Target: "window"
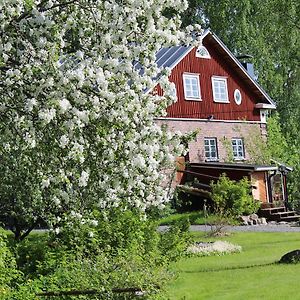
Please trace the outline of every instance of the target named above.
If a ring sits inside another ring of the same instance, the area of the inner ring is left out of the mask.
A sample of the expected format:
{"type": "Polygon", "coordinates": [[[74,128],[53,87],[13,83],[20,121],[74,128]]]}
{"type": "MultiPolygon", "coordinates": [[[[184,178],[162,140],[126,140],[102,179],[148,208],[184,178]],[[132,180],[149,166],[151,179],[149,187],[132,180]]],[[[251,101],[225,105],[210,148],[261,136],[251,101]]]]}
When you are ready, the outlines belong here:
{"type": "Polygon", "coordinates": [[[202,46],[199,46],[196,51],[196,57],[201,58],[203,58],[210,59],[211,57],[206,47],[202,46]]]}
{"type": "Polygon", "coordinates": [[[232,141],[233,156],[235,160],[241,160],[245,159],[244,147],[243,140],[244,139],[238,138],[233,138],[232,141]]]}
{"type": "Polygon", "coordinates": [[[240,105],[242,101],[242,97],[241,92],[237,89],[235,89],[234,94],[234,99],[237,105],[240,105]]]}
{"type": "Polygon", "coordinates": [[[200,92],[200,88],[199,75],[197,74],[183,74],[184,91],[185,99],[190,100],[201,100],[200,92]]]}
{"type": "Polygon", "coordinates": [[[206,138],[204,139],[205,149],[205,157],[207,161],[217,161],[218,159],[217,143],[217,139],[215,138],[206,138]]]}
{"type": "Polygon", "coordinates": [[[213,95],[214,101],[217,102],[229,103],[228,97],[227,84],[227,79],[222,77],[212,77],[213,95]]]}

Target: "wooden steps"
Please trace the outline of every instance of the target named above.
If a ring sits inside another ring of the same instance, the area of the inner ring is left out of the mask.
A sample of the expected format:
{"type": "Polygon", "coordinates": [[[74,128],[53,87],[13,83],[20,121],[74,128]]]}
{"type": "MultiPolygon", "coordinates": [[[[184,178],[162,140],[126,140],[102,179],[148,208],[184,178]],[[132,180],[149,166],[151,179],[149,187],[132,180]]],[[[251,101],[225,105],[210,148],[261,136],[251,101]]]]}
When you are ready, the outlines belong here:
{"type": "Polygon", "coordinates": [[[285,206],[281,206],[277,207],[261,208],[258,213],[258,214],[260,217],[264,217],[269,221],[286,222],[290,222],[299,221],[300,219],[300,215],[297,215],[296,211],[288,211],[285,206]]]}

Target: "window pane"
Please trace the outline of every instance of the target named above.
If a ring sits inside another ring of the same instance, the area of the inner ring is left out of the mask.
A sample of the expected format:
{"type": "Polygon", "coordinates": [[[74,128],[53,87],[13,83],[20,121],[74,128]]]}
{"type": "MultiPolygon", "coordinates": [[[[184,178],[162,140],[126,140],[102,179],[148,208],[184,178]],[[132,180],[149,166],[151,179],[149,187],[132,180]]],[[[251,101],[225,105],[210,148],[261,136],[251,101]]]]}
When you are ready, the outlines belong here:
{"type": "Polygon", "coordinates": [[[226,79],[214,78],[212,80],[213,85],[214,97],[215,102],[216,101],[227,102],[228,100],[228,95],[226,83],[226,79]]]}
{"type": "Polygon", "coordinates": [[[244,153],[243,140],[241,139],[232,139],[232,143],[233,155],[235,159],[244,159],[244,153]]]}
{"type": "Polygon", "coordinates": [[[205,152],[205,156],[207,160],[217,160],[218,156],[217,150],[217,146],[216,139],[214,138],[208,138],[204,140],[205,148],[204,146],[205,152]]]}
{"type": "Polygon", "coordinates": [[[183,75],[184,81],[184,87],[185,97],[187,98],[191,98],[200,99],[200,94],[199,79],[198,75],[192,76],[194,75],[183,75]]]}

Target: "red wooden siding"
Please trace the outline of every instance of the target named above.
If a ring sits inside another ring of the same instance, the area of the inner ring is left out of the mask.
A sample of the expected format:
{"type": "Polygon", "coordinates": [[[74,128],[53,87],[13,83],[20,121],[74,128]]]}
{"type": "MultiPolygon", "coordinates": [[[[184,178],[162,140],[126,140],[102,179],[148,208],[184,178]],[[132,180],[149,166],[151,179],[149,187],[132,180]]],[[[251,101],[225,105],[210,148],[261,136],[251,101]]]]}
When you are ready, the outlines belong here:
{"type": "MultiPolygon", "coordinates": [[[[252,91],[241,81],[236,73],[224,60],[214,47],[209,44],[204,39],[203,43],[207,48],[212,58],[210,59],[196,58],[195,53],[196,49],[194,49],[180,61],[178,65],[173,69],[170,77],[170,81],[176,83],[178,101],[167,108],[168,117],[179,118],[195,118],[206,119],[213,114],[214,119],[225,120],[237,120],[260,121],[259,110],[254,108],[257,100],[252,91]],[[202,101],[184,100],[183,80],[182,76],[184,72],[189,73],[195,73],[200,75],[200,88],[202,101]],[[227,77],[227,82],[228,94],[230,103],[215,103],[213,100],[212,85],[212,76],[222,76],[227,77]],[[240,89],[242,96],[242,102],[240,106],[236,104],[233,97],[235,89],[240,89]]],[[[157,88],[158,94],[162,93],[161,89],[157,88]]]]}

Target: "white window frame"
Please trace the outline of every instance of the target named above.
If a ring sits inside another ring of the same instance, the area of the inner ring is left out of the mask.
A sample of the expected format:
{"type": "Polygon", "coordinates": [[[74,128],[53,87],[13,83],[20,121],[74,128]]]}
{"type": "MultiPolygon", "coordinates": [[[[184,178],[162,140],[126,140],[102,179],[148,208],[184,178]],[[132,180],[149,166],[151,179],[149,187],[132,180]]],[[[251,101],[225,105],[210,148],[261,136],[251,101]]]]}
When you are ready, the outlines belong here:
{"type": "Polygon", "coordinates": [[[205,160],[208,161],[218,161],[219,159],[218,155],[218,151],[217,138],[213,137],[205,137],[204,140],[204,146],[205,160]],[[215,157],[211,155],[214,151],[216,155],[215,157]],[[215,147],[215,151],[212,150],[213,147],[215,147]],[[208,144],[206,143],[207,141],[208,143],[208,144]]]}
{"type": "Polygon", "coordinates": [[[198,101],[202,101],[201,96],[201,92],[200,83],[199,74],[189,73],[184,73],[183,76],[183,80],[184,94],[185,100],[191,100],[198,101]],[[186,79],[196,79],[197,86],[198,90],[198,96],[189,96],[187,95],[188,89],[186,82],[186,79]]]}
{"type": "Polygon", "coordinates": [[[234,94],[234,98],[235,102],[237,105],[241,105],[242,101],[242,95],[239,89],[235,89],[234,94]]]}
{"type": "Polygon", "coordinates": [[[227,84],[227,77],[217,76],[212,76],[212,84],[213,98],[214,102],[223,103],[229,103],[228,91],[227,84]],[[223,82],[225,85],[225,98],[222,98],[218,97],[218,95],[215,90],[215,83],[218,82],[223,82]]]}
{"type": "Polygon", "coordinates": [[[211,57],[209,53],[209,52],[205,46],[202,45],[200,46],[196,49],[196,57],[199,58],[211,59],[211,57]]]}
{"type": "Polygon", "coordinates": [[[234,160],[245,160],[245,153],[244,142],[242,138],[232,138],[231,140],[233,155],[234,160]],[[240,147],[242,148],[239,148],[240,147]]]}

